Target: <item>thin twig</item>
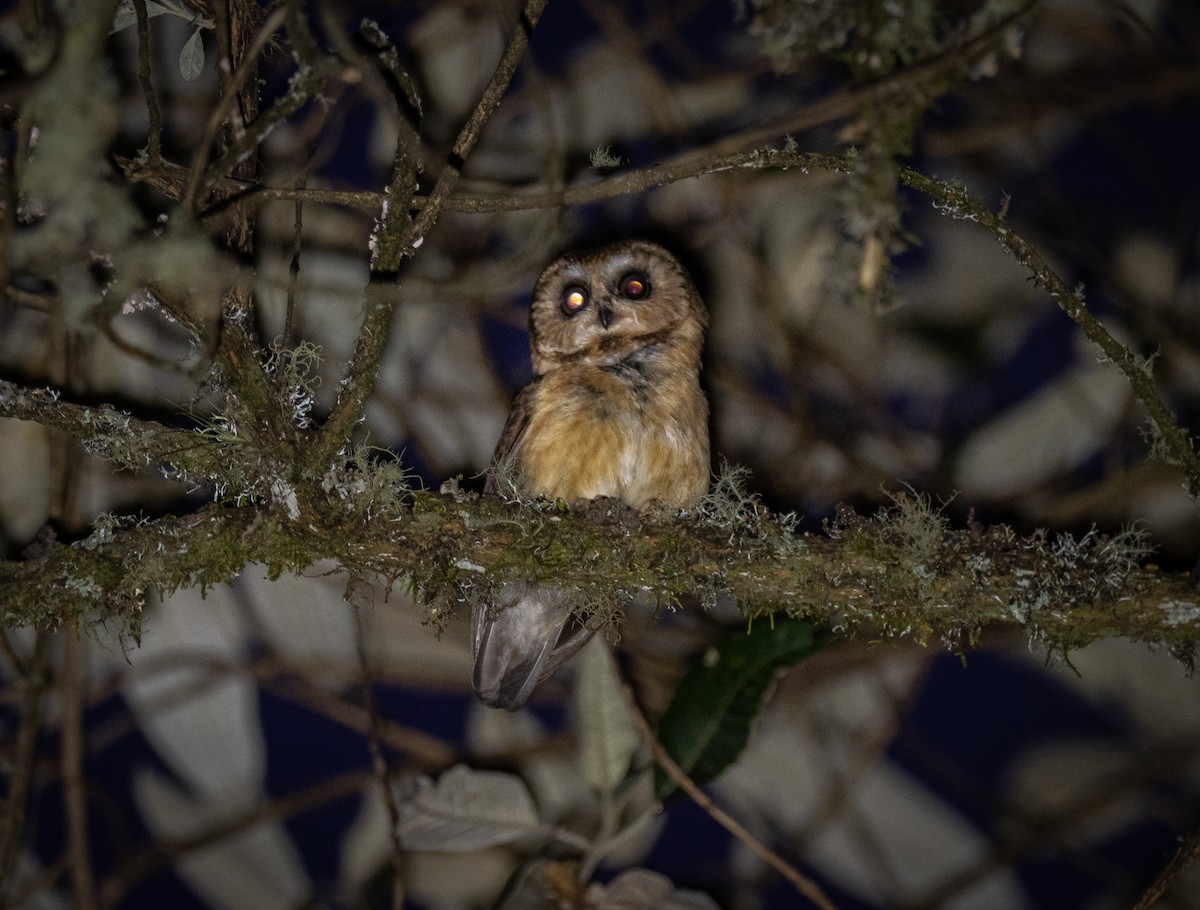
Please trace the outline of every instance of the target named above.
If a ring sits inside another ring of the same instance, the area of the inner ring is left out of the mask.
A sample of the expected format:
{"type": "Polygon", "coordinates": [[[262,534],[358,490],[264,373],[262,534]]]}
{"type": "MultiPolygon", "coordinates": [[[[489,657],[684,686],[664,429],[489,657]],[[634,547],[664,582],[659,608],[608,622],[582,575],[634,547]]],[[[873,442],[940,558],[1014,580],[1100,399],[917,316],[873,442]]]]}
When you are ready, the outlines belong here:
{"type": "MultiPolygon", "coordinates": [[[[807,167],[846,171],[850,165],[840,156],[818,153],[793,153],[791,162],[782,164],[769,160],[761,149],[715,156],[682,155],[651,167],[617,174],[585,184],[550,190],[525,190],[508,193],[458,193],[440,201],[443,210],[469,214],[509,213],[558,208],[600,201],[719,172],[740,169],[807,167]]],[[[302,195],[306,201],[366,210],[377,209],[383,200],[382,194],[370,191],[347,191],[313,187],[302,192],[290,187],[259,187],[226,179],[218,187],[231,193],[205,211],[205,220],[223,215],[225,209],[250,203],[293,200],[302,195]]],[[[135,172],[134,179],[149,182],[170,195],[170,175],[143,170],[135,172]]],[[[411,201],[414,208],[423,209],[430,204],[432,196],[417,196],[411,201]]]]}
{"type": "Polygon", "coordinates": [[[1164,896],[1177,879],[1200,857],[1200,828],[1188,835],[1166,866],[1146,890],[1131,910],[1148,910],[1157,903],[1160,898],[1164,896]]]}
{"type": "MultiPolygon", "coordinates": [[[[499,63],[473,112],[459,134],[428,198],[415,219],[394,217],[380,229],[375,238],[376,243],[390,246],[394,239],[389,232],[398,231],[400,256],[411,256],[437,220],[460,177],[465,161],[475,146],[486,124],[497,108],[527,47],[530,36],[549,0],[527,0],[499,63]]],[[[393,311],[389,276],[381,275],[367,287],[365,312],[348,372],[342,383],[338,399],[310,452],[309,470],[321,474],[359,421],[375,382],[386,345],[393,311]]]]}
{"type": "MultiPolygon", "coordinates": [[[[285,321],[282,339],[282,344],[285,349],[290,345],[294,326],[297,287],[302,246],[303,205],[304,200],[302,195],[297,195],[294,205],[294,232],[292,257],[289,267],[285,321]]],[[[296,190],[304,191],[308,173],[303,170],[296,180],[296,190]]],[[[280,371],[281,378],[284,371],[280,371]]]]}
{"type": "Polygon", "coordinates": [[[484,127],[495,111],[514,74],[527,46],[530,37],[549,0],[527,0],[501,60],[481,98],[468,121],[461,130],[427,201],[416,218],[409,224],[405,239],[405,245],[410,256],[435,223],[461,175],[464,164],[481,136],[484,127]]]}
{"type": "Polygon", "coordinates": [[[0,299],[0,316],[7,317],[5,312],[12,289],[10,282],[12,275],[12,246],[16,224],[17,196],[13,161],[6,155],[0,152],[0,288],[7,291],[0,299]]]}
{"type": "Polygon", "coordinates": [[[378,219],[378,227],[370,239],[371,272],[387,274],[396,272],[405,253],[405,227],[409,222],[420,169],[420,142],[421,104],[412,80],[400,64],[398,53],[391,41],[376,24],[364,22],[360,29],[361,38],[374,50],[373,61],[383,72],[383,80],[392,88],[399,121],[391,178],[385,190],[378,219]]]}
{"type": "Polygon", "coordinates": [[[111,319],[96,319],[94,322],[112,344],[126,354],[143,362],[152,367],[184,376],[190,375],[189,369],[180,360],[166,357],[145,348],[139,347],[123,338],[116,329],[111,319]]]}
{"type": "MultiPolygon", "coordinates": [[[[206,173],[232,172],[236,177],[257,182],[259,165],[252,154],[263,134],[259,115],[258,54],[278,25],[285,8],[277,8],[262,21],[262,8],[256,0],[215,0],[222,94],[220,106],[229,105],[227,117],[214,115],[209,125],[224,123],[226,150],[219,161],[202,172],[206,173]],[[252,138],[244,125],[248,119],[260,126],[252,138]],[[235,161],[226,160],[234,148],[239,150],[235,161]]],[[[258,335],[260,324],[255,317],[255,297],[249,284],[233,284],[227,288],[222,304],[222,320],[216,346],[218,365],[231,387],[222,400],[230,419],[255,425],[263,438],[268,437],[283,447],[291,445],[292,426],[284,414],[274,387],[265,371],[260,352],[266,346],[258,335]]],[[[252,259],[254,239],[254,218],[244,214],[234,217],[224,231],[225,242],[232,252],[252,259]]],[[[195,192],[201,172],[193,170],[185,197],[195,192]]],[[[202,146],[203,155],[215,139],[215,127],[202,146]]],[[[190,204],[184,204],[184,212],[190,212],[190,204]]]]}
{"type": "Polygon", "coordinates": [[[363,700],[370,719],[370,726],[367,737],[374,772],[379,782],[389,819],[389,832],[392,851],[393,874],[392,887],[392,910],[403,910],[404,902],[403,861],[403,846],[399,835],[400,812],[394,784],[388,764],[383,755],[380,731],[382,724],[375,700],[372,685],[373,680],[366,651],[365,636],[360,609],[355,605],[351,605],[355,617],[356,645],[360,666],[363,700]]]}
{"type": "Polygon", "coordinates": [[[198,852],[252,830],[261,825],[282,820],[360,792],[372,781],[371,773],[361,768],[326,777],[314,785],[254,807],[238,817],[197,834],[175,839],[159,840],[143,853],[136,855],[120,869],[104,880],[100,892],[106,907],[116,906],[133,887],[155,872],[189,853],[198,852]]]}
{"type": "MultiPolygon", "coordinates": [[[[260,687],[365,736],[371,731],[371,718],[364,708],[312,682],[311,677],[328,672],[341,676],[349,672],[340,662],[324,663],[297,662],[275,653],[264,654],[248,664],[214,657],[206,653],[174,652],[160,660],[144,658],[106,686],[102,684],[92,696],[98,701],[111,696],[130,681],[188,668],[187,682],[164,689],[144,702],[148,713],[164,712],[200,698],[213,689],[226,683],[235,674],[249,673],[260,687]]],[[[409,766],[432,773],[448,767],[459,757],[459,751],[443,739],[381,717],[376,732],[381,744],[404,753],[409,766]]],[[[104,734],[89,737],[93,750],[101,751],[122,737],[135,732],[136,726],[130,721],[105,724],[104,734]]]]}
{"type": "MultiPolygon", "coordinates": [[[[271,36],[282,23],[286,14],[286,8],[276,8],[267,17],[239,62],[236,69],[223,86],[221,97],[211,113],[193,159],[190,178],[183,196],[181,206],[186,213],[194,209],[197,195],[202,185],[212,146],[223,123],[227,113],[235,120],[234,135],[245,134],[245,127],[236,104],[239,91],[257,65],[257,57],[271,36]]],[[[236,141],[230,145],[236,148],[239,155],[242,150],[241,143],[236,141]]],[[[218,37],[224,29],[218,28],[218,37]]],[[[220,44],[227,45],[227,38],[220,44]]],[[[224,162],[224,155],[217,165],[224,162]]],[[[229,58],[223,57],[222,63],[229,58]]]]}
{"type": "Polygon", "coordinates": [[[9,637],[8,629],[0,628],[0,650],[12,666],[14,676],[27,681],[31,681],[31,670],[17,652],[9,637]]]}
{"type": "Polygon", "coordinates": [[[89,846],[86,792],[83,768],[82,695],[84,653],[79,628],[73,624],[65,626],[60,636],[63,646],[63,664],[60,684],[61,716],[61,767],[68,848],[70,858],[73,899],[73,906],[79,910],[96,910],[97,901],[89,846]]]}
{"type": "Polygon", "coordinates": [[[641,736],[651,750],[655,761],[682,790],[720,825],[745,844],[758,856],[781,875],[804,897],[821,910],[836,910],[836,907],[815,882],[800,872],[714,803],[691,779],[659,742],[642,711],[630,686],[623,684],[622,689],[633,720],[641,736]]]}
{"type": "Polygon", "coordinates": [[[422,731],[401,725],[392,720],[380,717],[374,722],[366,708],[348,702],[314,684],[302,675],[291,670],[267,676],[259,674],[262,685],[275,694],[293,701],[365,736],[373,735],[380,744],[405,752],[407,765],[429,771],[444,769],[453,763],[458,756],[456,749],[448,743],[422,731]]]}
{"type": "MultiPolygon", "coordinates": [[[[20,720],[12,752],[7,794],[0,817],[0,882],[9,881],[17,854],[16,849],[23,826],[32,776],[39,730],[41,697],[45,686],[44,676],[48,660],[50,635],[43,630],[38,630],[29,667],[21,666],[15,654],[11,657],[17,665],[23,681],[20,686],[20,720]]],[[[1,639],[7,647],[11,647],[5,634],[1,639]]]]}
{"type": "Polygon", "coordinates": [[[157,166],[161,161],[161,116],[151,76],[151,64],[149,46],[149,18],[146,7],[146,0],[132,0],[137,19],[138,51],[138,76],[147,107],[148,121],[147,150],[146,155],[148,163],[152,166],[157,166]]]}
{"type": "Polygon", "coordinates": [[[1115,338],[1087,307],[1081,286],[1072,291],[1033,246],[1013,231],[1000,217],[962,187],[947,181],[936,179],[907,168],[901,168],[898,175],[902,183],[930,197],[939,211],[956,219],[974,221],[989,231],[1020,264],[1029,271],[1035,284],[1046,289],[1060,308],[1077,324],[1084,334],[1126,377],[1136,397],[1146,409],[1157,430],[1166,453],[1172,461],[1184,471],[1190,493],[1200,493],[1200,454],[1192,447],[1188,431],[1179,425],[1170,409],[1159,396],[1147,362],[1115,338]]]}

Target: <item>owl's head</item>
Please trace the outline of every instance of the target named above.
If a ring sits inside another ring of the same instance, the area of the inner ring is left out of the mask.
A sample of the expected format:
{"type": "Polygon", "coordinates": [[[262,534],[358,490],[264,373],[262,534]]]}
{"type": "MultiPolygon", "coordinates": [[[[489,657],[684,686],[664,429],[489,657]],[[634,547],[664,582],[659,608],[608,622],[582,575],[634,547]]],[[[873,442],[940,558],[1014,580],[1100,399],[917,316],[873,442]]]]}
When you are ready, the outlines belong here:
{"type": "Polygon", "coordinates": [[[698,361],[707,319],[705,308],[686,270],[668,251],[652,242],[637,240],[565,254],[545,269],[534,288],[530,323],[533,366],[538,375],[566,363],[606,364],[616,362],[649,345],[671,347],[689,361],[698,361]]]}

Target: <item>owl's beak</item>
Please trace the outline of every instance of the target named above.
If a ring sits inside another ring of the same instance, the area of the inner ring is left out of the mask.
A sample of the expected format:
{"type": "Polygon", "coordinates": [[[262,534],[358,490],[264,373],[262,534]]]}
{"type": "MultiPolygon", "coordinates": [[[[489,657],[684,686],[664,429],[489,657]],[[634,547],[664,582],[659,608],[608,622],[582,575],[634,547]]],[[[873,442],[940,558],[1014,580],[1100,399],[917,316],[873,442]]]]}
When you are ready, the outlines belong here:
{"type": "Polygon", "coordinates": [[[613,319],[614,315],[612,307],[607,303],[602,303],[597,306],[596,310],[597,318],[604,329],[608,329],[613,319]]]}

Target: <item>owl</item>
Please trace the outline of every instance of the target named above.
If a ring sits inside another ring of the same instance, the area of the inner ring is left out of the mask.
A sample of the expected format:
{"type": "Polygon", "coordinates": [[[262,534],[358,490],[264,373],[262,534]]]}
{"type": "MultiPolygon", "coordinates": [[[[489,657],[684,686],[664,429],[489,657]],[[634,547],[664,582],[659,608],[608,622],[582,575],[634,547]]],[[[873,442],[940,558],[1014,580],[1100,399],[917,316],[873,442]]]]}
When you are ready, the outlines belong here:
{"type": "MultiPolygon", "coordinates": [[[[545,269],[533,289],[530,323],[531,356],[536,377],[516,397],[492,459],[526,496],[570,500],[610,497],[639,510],[654,501],[675,509],[692,506],[706,492],[710,470],[707,402],[699,382],[700,357],[708,314],[683,265],[661,246],[645,241],[630,241],[564,255],[545,269]]],[[[474,689],[485,704],[519,710],[537,685],[569,660],[593,634],[572,619],[567,592],[553,586],[504,584],[491,607],[476,603],[473,612],[474,689]]],[[[494,493],[496,484],[493,470],[484,489],[494,493]]]]}

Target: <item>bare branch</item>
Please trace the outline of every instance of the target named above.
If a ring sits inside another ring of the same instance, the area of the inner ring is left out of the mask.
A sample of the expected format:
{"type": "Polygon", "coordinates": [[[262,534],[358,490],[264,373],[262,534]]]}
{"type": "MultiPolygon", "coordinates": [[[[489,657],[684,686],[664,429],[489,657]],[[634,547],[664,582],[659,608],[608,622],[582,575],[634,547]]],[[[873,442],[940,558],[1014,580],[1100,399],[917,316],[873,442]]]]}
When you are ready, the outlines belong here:
{"type": "Polygon", "coordinates": [[[4,643],[4,649],[14,666],[14,672],[23,678],[20,684],[20,722],[14,741],[9,779],[9,788],[0,813],[0,880],[9,880],[17,857],[17,850],[27,810],[35,759],[38,734],[40,727],[41,700],[46,684],[45,675],[48,662],[50,635],[40,630],[35,639],[33,655],[28,668],[22,667],[5,634],[0,638],[4,643]]]}
{"type": "Polygon", "coordinates": [[[1145,891],[1132,910],[1147,910],[1156,905],[1178,879],[1200,856],[1200,831],[1193,831],[1184,841],[1167,865],[1145,891]]]}
{"type": "Polygon", "coordinates": [[[70,862],[74,906],[83,910],[93,910],[98,906],[89,845],[86,785],[83,773],[83,758],[84,744],[82,726],[82,688],[86,674],[83,667],[84,655],[79,628],[70,623],[59,637],[63,650],[63,665],[59,688],[62,706],[61,723],[62,752],[61,761],[68,847],[70,862]]]}
{"type": "Polygon", "coordinates": [[[360,684],[364,703],[370,722],[367,735],[373,770],[380,786],[389,821],[389,840],[392,852],[392,910],[404,910],[403,848],[400,838],[400,812],[394,779],[381,747],[383,720],[376,705],[373,688],[373,676],[367,655],[362,618],[358,608],[354,605],[356,647],[358,654],[361,675],[360,684]]]}
{"type": "MultiPolygon", "coordinates": [[[[465,162],[478,141],[484,126],[498,107],[548,0],[527,0],[493,76],[467,122],[460,131],[431,194],[414,220],[401,219],[399,212],[391,212],[374,241],[389,249],[395,240],[400,258],[412,256],[436,221],[459,179],[465,162]]],[[[382,285],[391,281],[391,275],[375,273],[367,289],[364,317],[348,372],[341,386],[338,399],[309,454],[310,472],[323,473],[337,451],[343,446],[363,412],[367,398],[373,388],[387,339],[392,315],[391,299],[382,285]]],[[[382,259],[380,268],[390,264],[382,259]]]]}
{"type": "Polygon", "coordinates": [[[161,116],[156,92],[152,83],[149,42],[149,18],[146,7],[146,0],[132,0],[137,19],[138,51],[138,76],[145,100],[147,110],[148,122],[147,148],[146,153],[147,162],[152,168],[161,164],[161,116]]]}
{"type": "Polygon", "coordinates": [[[283,99],[271,111],[248,126],[241,122],[241,114],[236,105],[240,93],[257,70],[259,53],[285,18],[286,8],[277,8],[269,14],[258,30],[252,43],[237,62],[237,67],[228,80],[224,80],[221,98],[211,112],[202,137],[193,159],[191,176],[181,202],[185,213],[194,210],[198,193],[204,188],[206,171],[221,176],[256,149],[271,129],[297,109],[312,93],[315,86],[322,83],[319,79],[311,85],[305,80],[283,99]],[[226,119],[231,113],[238,125],[233,131],[235,139],[211,167],[207,165],[212,146],[226,119]]]}

